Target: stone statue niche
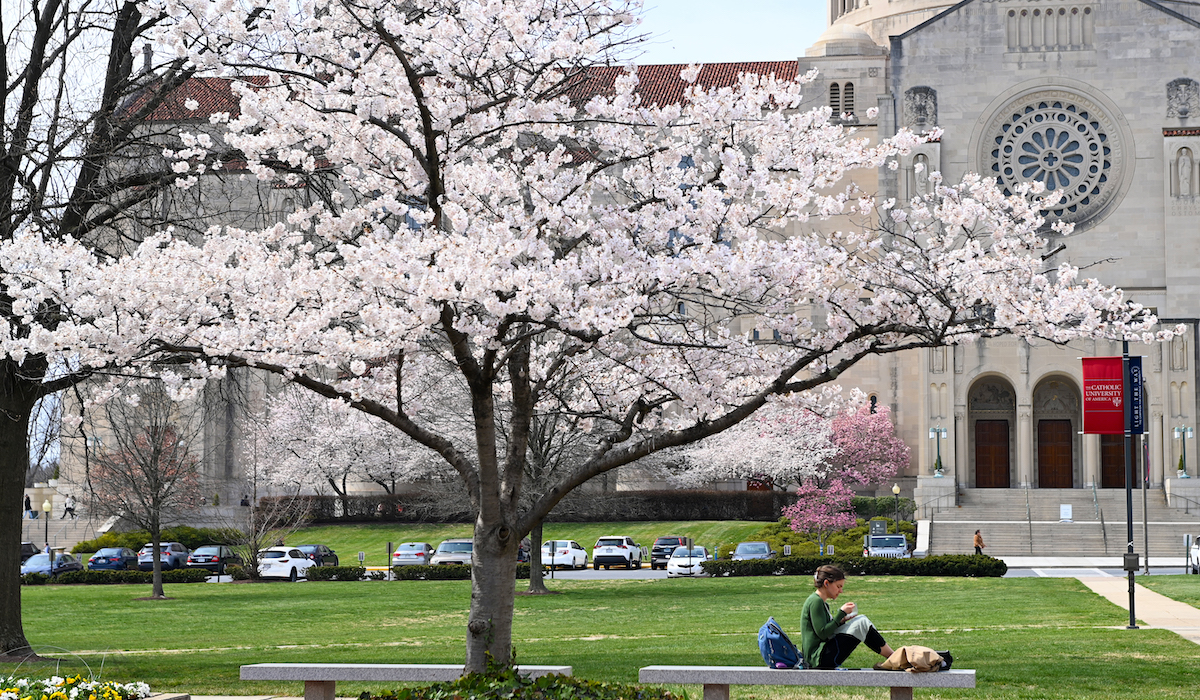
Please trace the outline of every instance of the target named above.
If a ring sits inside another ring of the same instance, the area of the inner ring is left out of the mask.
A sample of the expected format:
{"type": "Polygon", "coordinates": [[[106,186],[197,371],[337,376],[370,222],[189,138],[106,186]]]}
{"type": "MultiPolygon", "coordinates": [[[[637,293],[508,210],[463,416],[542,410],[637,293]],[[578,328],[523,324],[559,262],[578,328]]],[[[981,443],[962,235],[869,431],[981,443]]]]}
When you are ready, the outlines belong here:
{"type": "Polygon", "coordinates": [[[1184,119],[1191,117],[1200,116],[1200,83],[1190,78],[1179,78],[1168,82],[1167,87],[1167,116],[1184,119]]]}
{"type": "Polygon", "coordinates": [[[924,86],[916,86],[905,91],[903,105],[904,123],[918,133],[925,131],[937,126],[937,95],[935,89],[924,86]]]}
{"type": "Polygon", "coordinates": [[[914,193],[922,196],[926,196],[930,194],[929,159],[925,154],[917,154],[913,159],[913,169],[914,193]]]}
{"type": "Polygon", "coordinates": [[[1195,160],[1191,150],[1184,146],[1177,151],[1175,162],[1176,176],[1176,189],[1175,194],[1180,197],[1190,197],[1195,194],[1194,181],[1195,160]]]}

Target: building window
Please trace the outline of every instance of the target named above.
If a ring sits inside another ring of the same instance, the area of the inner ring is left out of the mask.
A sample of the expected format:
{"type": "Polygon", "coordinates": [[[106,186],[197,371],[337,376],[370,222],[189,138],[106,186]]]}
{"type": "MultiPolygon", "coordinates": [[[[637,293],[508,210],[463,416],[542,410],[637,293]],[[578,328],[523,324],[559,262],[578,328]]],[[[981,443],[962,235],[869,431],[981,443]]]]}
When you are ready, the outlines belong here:
{"type": "Polygon", "coordinates": [[[831,109],[833,117],[838,118],[841,113],[841,93],[839,83],[831,83],[829,90],[829,105],[831,109]]]}
{"type": "Polygon", "coordinates": [[[842,109],[842,113],[847,114],[853,114],[855,110],[854,101],[854,87],[852,83],[846,82],[843,89],[842,109]]]}

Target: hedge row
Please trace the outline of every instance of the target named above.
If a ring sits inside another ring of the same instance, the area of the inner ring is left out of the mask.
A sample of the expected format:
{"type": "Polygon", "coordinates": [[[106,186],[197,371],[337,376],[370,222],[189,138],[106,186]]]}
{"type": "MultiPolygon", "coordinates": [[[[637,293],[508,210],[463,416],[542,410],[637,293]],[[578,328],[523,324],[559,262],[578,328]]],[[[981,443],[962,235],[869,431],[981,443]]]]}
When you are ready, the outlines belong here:
{"type": "MultiPolygon", "coordinates": [[[[469,580],[471,576],[471,565],[411,565],[392,567],[394,580],[469,580]]],[[[517,563],[516,580],[530,579],[530,565],[526,563],[517,563]]]]}
{"type": "Polygon", "coordinates": [[[358,566],[342,566],[318,567],[314,566],[309,568],[306,573],[306,578],[310,581],[357,581],[363,579],[366,575],[366,568],[358,566]]]}
{"type": "Polygon", "coordinates": [[[849,576],[858,575],[948,576],[959,577],[1001,577],[1008,571],[1004,561],[984,555],[940,555],[916,559],[897,559],[878,557],[844,556],[829,557],[799,556],[761,560],[737,561],[720,560],[703,562],[702,567],[709,574],[715,576],[750,576],[795,575],[812,576],[818,567],[825,564],[836,564],[849,576]]]}
{"type": "MultiPolygon", "coordinates": [[[[44,574],[27,574],[22,577],[22,583],[29,585],[41,585],[46,583],[99,585],[110,584],[149,584],[153,582],[153,572],[147,571],[84,570],[62,573],[52,580],[44,574]]],[[[203,582],[211,573],[201,569],[176,569],[162,572],[162,582],[171,584],[203,582]]]]}

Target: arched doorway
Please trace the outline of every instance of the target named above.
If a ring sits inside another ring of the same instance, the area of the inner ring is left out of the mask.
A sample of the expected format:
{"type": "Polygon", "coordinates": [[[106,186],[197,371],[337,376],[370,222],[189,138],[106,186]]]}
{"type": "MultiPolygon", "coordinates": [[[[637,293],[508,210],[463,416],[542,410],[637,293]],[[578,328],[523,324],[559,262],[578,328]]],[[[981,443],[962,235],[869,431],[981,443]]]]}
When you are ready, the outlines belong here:
{"type": "Polygon", "coordinates": [[[1080,404],[1079,392],[1074,382],[1064,377],[1051,377],[1043,380],[1036,386],[1033,395],[1033,416],[1035,423],[1037,488],[1073,488],[1077,477],[1081,473],[1079,428],[1080,404]]]}
{"type": "Polygon", "coordinates": [[[1015,391],[1007,381],[999,377],[991,376],[980,379],[971,389],[968,396],[970,432],[974,445],[974,485],[978,488],[1008,488],[1012,480],[1011,476],[1016,404],[1015,391]]]}

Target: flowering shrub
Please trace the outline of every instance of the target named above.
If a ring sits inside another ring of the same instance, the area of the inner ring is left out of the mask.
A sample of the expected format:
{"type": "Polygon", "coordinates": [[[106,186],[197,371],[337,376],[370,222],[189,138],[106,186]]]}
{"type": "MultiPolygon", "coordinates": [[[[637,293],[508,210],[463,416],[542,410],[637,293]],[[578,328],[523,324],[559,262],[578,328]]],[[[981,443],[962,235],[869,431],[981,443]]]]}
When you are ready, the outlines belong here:
{"type": "Polygon", "coordinates": [[[80,674],[70,677],[53,676],[45,679],[30,679],[9,677],[0,681],[0,700],[138,700],[149,697],[151,693],[149,686],[142,682],[124,684],[107,681],[97,681],[85,680],[80,674]]]}

